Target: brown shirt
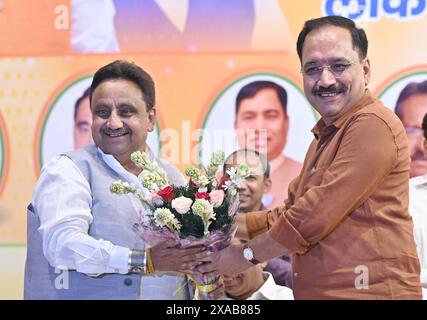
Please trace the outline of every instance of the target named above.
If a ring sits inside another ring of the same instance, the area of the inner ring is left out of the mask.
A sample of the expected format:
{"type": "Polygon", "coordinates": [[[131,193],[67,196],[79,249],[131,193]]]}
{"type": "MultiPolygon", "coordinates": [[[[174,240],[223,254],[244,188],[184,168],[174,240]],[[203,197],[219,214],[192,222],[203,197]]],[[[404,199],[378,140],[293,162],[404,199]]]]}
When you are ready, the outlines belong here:
{"type": "Polygon", "coordinates": [[[360,101],[332,124],[327,127],[321,118],[312,131],[315,137],[308,150],[301,173],[290,185],[285,206],[266,211],[247,214],[247,225],[251,238],[269,229],[272,237],[294,253],[293,262],[294,277],[293,281],[294,295],[296,299],[421,299],[420,270],[413,234],[413,223],[408,211],[408,185],[410,161],[406,136],[403,126],[394,113],[386,108],[367,91],[360,101]]]}

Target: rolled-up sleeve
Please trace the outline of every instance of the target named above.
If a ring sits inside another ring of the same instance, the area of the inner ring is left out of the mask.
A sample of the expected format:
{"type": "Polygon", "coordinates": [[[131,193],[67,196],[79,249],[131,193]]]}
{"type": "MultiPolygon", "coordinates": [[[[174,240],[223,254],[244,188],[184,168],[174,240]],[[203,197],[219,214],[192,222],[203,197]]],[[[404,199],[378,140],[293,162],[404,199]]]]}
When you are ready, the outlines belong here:
{"type": "MultiPolygon", "coordinates": [[[[271,235],[274,239],[293,252],[299,254],[303,254],[333,231],[347,215],[363,204],[384,180],[395,164],[398,156],[398,147],[391,129],[383,120],[373,114],[360,114],[347,127],[332,163],[327,168],[319,168],[319,183],[309,187],[295,202],[288,210],[277,209],[281,217],[275,222],[270,231],[271,235]]],[[[257,226],[263,222],[260,218],[256,219],[251,218],[248,222],[253,226],[257,226]]],[[[302,184],[308,181],[301,181],[302,184]]]]}
{"type": "Polygon", "coordinates": [[[270,210],[253,212],[246,214],[246,225],[249,237],[251,239],[262,233],[268,231],[283,214],[283,213],[290,208],[295,198],[296,189],[299,182],[299,176],[289,183],[288,192],[288,197],[285,201],[284,206],[275,208],[270,210]]]}

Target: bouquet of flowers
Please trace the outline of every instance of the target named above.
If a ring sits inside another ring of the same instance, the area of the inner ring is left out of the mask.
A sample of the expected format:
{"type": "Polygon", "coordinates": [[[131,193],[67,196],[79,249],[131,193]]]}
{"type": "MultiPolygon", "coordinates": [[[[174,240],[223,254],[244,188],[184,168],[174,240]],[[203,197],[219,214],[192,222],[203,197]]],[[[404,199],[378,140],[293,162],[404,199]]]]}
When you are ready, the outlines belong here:
{"type": "MultiPolygon", "coordinates": [[[[245,163],[227,170],[228,178],[217,179],[216,174],[219,166],[223,164],[225,155],[223,151],[217,151],[212,154],[209,166],[201,170],[193,166],[188,167],[184,173],[190,178],[186,186],[175,186],[170,184],[166,173],[156,162],[152,162],[146,153],[138,151],[131,154],[131,160],[139,167],[143,169],[140,179],[143,186],[149,190],[150,194],[144,197],[134,185],[120,181],[114,182],[110,187],[111,192],[118,194],[132,193],[140,200],[146,210],[140,213],[139,219],[136,223],[137,229],[143,240],[152,246],[169,239],[176,239],[181,247],[188,247],[198,245],[203,245],[213,252],[223,249],[228,245],[236,229],[234,224],[239,205],[237,189],[241,183],[251,172],[245,163]]],[[[195,297],[199,299],[206,298],[206,293],[213,289],[213,285],[218,279],[217,277],[209,278],[201,276],[195,278],[189,277],[196,283],[196,290],[195,297]]]]}

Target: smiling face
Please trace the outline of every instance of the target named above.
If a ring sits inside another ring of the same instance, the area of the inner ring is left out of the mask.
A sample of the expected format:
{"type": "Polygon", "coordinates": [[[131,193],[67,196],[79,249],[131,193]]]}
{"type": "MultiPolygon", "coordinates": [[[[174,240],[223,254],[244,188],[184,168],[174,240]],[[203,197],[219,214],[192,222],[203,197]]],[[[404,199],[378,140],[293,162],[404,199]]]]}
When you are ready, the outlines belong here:
{"type": "Polygon", "coordinates": [[[225,165],[225,173],[230,168],[245,163],[250,168],[251,174],[243,181],[238,189],[240,205],[239,210],[244,213],[261,210],[263,194],[270,191],[271,187],[271,179],[265,176],[263,167],[260,159],[254,152],[239,152],[233,156],[230,162],[225,165]]]}
{"type": "Polygon", "coordinates": [[[145,151],[146,145],[147,133],[154,130],[155,114],[155,109],[148,111],[143,94],[138,86],[134,83],[130,81],[122,79],[115,79],[101,82],[96,88],[92,94],[91,108],[93,115],[92,131],[94,142],[104,153],[113,155],[125,168],[131,163],[130,158],[131,153],[138,150],[145,151]]]}
{"type": "Polygon", "coordinates": [[[272,88],[263,88],[252,97],[243,99],[240,103],[235,124],[239,146],[242,148],[253,149],[267,155],[269,160],[273,159],[281,154],[286,144],[289,120],[283,109],[276,91],[272,88]]]}
{"type": "Polygon", "coordinates": [[[304,90],[307,98],[316,110],[319,112],[326,124],[331,124],[356,103],[363,95],[370,78],[370,69],[369,60],[366,58],[361,61],[357,50],[353,48],[351,34],[347,29],[335,26],[327,25],[314,30],[309,33],[305,39],[303,47],[302,58],[302,69],[306,70],[311,66],[323,66],[323,69],[318,76],[309,76],[303,72],[304,90]],[[341,65],[349,65],[338,77],[333,74],[330,69],[324,66],[341,65]]]}

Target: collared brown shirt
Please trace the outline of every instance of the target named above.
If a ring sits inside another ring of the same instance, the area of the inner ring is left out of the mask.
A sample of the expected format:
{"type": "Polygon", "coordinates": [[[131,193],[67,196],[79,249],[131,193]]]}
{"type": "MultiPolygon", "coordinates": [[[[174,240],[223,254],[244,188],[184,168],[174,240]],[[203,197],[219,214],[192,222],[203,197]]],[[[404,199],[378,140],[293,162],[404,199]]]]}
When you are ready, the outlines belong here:
{"type": "Polygon", "coordinates": [[[408,211],[408,187],[410,160],[406,135],[400,120],[367,90],[361,100],[332,124],[327,127],[321,118],[312,131],[315,137],[308,150],[301,173],[290,184],[287,199],[284,206],[272,210],[247,214],[247,225],[251,238],[269,229],[272,237],[294,253],[293,262],[294,277],[293,281],[294,295],[296,299],[421,299],[420,268],[413,235],[413,223],[408,211]]]}

